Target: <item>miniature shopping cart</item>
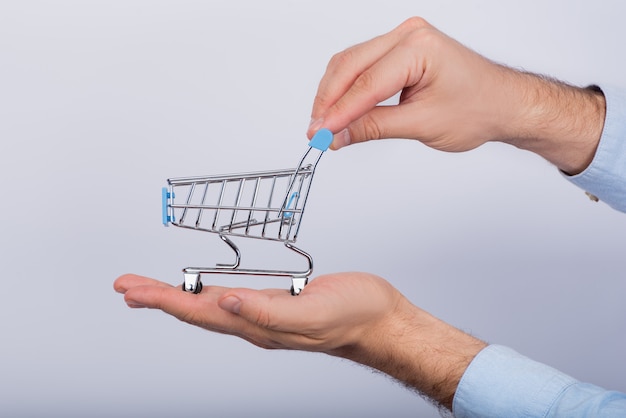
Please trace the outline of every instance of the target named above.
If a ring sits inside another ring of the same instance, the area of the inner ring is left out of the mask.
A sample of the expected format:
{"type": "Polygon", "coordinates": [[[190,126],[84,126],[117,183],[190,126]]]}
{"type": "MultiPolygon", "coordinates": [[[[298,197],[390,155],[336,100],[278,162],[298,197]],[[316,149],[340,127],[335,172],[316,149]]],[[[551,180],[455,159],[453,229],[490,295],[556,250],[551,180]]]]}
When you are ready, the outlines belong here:
{"type": "Polygon", "coordinates": [[[306,285],[313,268],[313,260],[309,254],[293,245],[296,241],[316,166],[334,138],[329,130],[321,129],[314,136],[296,168],[251,173],[167,179],[168,186],[162,189],[162,209],[163,223],[190,229],[215,233],[235,252],[235,261],[229,264],[218,264],[214,267],[188,267],[183,269],[184,277],[183,290],[198,293],[202,290],[201,274],[230,274],[291,277],[291,294],[298,295],[306,285]],[[299,271],[247,269],[240,268],[241,254],[231,237],[252,238],[283,242],[286,247],[307,259],[307,269],[299,271]]]}

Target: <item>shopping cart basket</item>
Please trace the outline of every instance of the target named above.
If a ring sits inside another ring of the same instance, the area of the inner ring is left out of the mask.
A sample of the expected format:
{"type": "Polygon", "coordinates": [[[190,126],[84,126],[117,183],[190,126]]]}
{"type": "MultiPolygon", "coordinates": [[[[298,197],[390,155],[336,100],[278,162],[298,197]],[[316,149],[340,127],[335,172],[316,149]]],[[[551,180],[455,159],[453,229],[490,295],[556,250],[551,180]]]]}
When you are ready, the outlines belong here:
{"type": "Polygon", "coordinates": [[[196,230],[216,233],[235,252],[235,262],[228,264],[217,263],[215,267],[187,267],[183,269],[184,277],[183,290],[198,293],[202,290],[201,274],[230,274],[291,277],[291,294],[298,295],[306,285],[313,268],[313,260],[309,254],[293,245],[296,241],[316,166],[334,138],[330,130],[320,129],[309,143],[309,147],[300,160],[298,168],[238,174],[177,178],[167,179],[168,186],[162,189],[162,210],[163,224],[196,230]],[[246,269],[240,268],[241,252],[230,237],[241,237],[283,242],[286,247],[307,259],[307,268],[301,271],[246,269]]]}

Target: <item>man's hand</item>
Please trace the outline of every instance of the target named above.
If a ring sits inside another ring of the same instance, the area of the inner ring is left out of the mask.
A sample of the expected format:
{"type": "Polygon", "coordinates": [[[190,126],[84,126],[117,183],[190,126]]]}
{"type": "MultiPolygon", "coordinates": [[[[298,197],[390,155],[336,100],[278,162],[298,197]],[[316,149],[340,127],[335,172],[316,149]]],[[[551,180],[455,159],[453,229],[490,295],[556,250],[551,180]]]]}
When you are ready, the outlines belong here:
{"type": "Polygon", "coordinates": [[[472,149],[491,139],[505,137],[506,133],[500,123],[502,119],[511,117],[502,105],[506,100],[507,69],[493,63],[447,36],[420,18],[411,18],[390,32],[336,54],[331,60],[319,85],[312,109],[312,122],[309,132],[309,137],[321,126],[338,133],[333,144],[333,148],[373,139],[392,138],[417,139],[436,149],[448,151],[464,151],[472,149]],[[397,94],[401,92],[398,106],[377,106],[381,102],[397,94]]]}
{"type": "Polygon", "coordinates": [[[458,152],[473,149],[488,141],[502,141],[541,155],[566,173],[577,174],[586,168],[593,158],[603,127],[605,112],[604,96],[598,90],[573,87],[560,82],[509,68],[492,62],[439,31],[421,18],[411,18],[390,32],[342,51],[332,58],[321,81],[313,104],[311,124],[307,133],[310,138],[319,128],[326,127],[336,134],[331,148],[337,149],[347,145],[375,139],[392,138],[416,139],[435,149],[458,152]],[[378,105],[399,93],[398,105],[384,106],[378,105]]]}
{"type": "Polygon", "coordinates": [[[364,336],[385,329],[384,322],[391,317],[402,295],[387,282],[375,276],[361,273],[344,273],[316,278],[309,283],[298,297],[291,296],[288,291],[277,289],[256,290],[240,288],[236,289],[205,285],[201,293],[196,295],[156,280],[134,275],[124,275],[116,280],[114,286],[117,291],[125,294],[125,300],[130,308],[144,307],[160,309],[188,323],[213,331],[240,336],[260,347],[272,349],[292,349],[333,353],[344,351],[364,340],[364,336]]]}
{"type": "Polygon", "coordinates": [[[412,387],[450,409],[456,387],[466,367],[485,344],[426,313],[413,305],[388,282],[379,277],[364,273],[343,273],[319,277],[309,283],[298,297],[292,297],[288,291],[275,289],[259,290],[205,286],[200,294],[192,294],[157,280],[134,275],[125,275],[115,280],[115,290],[125,294],[125,300],[130,308],[152,308],[159,309],[189,323],[211,331],[238,336],[260,347],[271,349],[292,349],[325,353],[349,359],[382,371],[412,387]]]}

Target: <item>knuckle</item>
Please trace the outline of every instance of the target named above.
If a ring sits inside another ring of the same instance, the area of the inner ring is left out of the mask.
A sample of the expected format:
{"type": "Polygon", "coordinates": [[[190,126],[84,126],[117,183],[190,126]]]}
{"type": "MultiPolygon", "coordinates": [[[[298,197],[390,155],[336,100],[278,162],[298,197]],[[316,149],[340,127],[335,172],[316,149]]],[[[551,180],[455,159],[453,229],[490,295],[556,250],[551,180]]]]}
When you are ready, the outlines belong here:
{"type": "Polygon", "coordinates": [[[440,38],[437,34],[437,32],[433,30],[429,29],[424,29],[412,32],[409,36],[408,39],[413,42],[418,43],[421,45],[433,45],[438,42],[440,38]]]}
{"type": "Polygon", "coordinates": [[[423,18],[418,16],[413,16],[404,21],[399,27],[400,30],[409,32],[425,28],[430,26],[427,21],[423,18]]]}
{"type": "Polygon", "coordinates": [[[353,88],[355,93],[359,94],[364,93],[369,93],[375,91],[375,87],[376,83],[374,77],[370,71],[365,71],[358,76],[353,84],[353,88]]]}
{"type": "Polygon", "coordinates": [[[352,105],[350,100],[348,100],[344,97],[333,104],[328,110],[327,115],[332,115],[337,118],[341,119],[346,117],[346,115],[349,115],[351,110],[352,105]]]}
{"type": "Polygon", "coordinates": [[[414,31],[408,34],[398,43],[398,47],[407,51],[407,56],[418,60],[427,56],[433,53],[437,53],[446,47],[442,43],[443,40],[440,33],[433,29],[424,28],[419,30],[414,31]]]}
{"type": "Polygon", "coordinates": [[[436,34],[440,33],[424,19],[420,17],[412,17],[401,24],[398,29],[402,34],[399,43],[413,49],[417,46],[422,47],[437,42],[440,37],[436,34]]]}
{"type": "Polygon", "coordinates": [[[364,115],[361,119],[361,123],[362,133],[364,137],[368,140],[372,140],[381,139],[385,136],[381,126],[376,119],[369,115],[364,115]]]}
{"type": "Polygon", "coordinates": [[[326,108],[332,104],[330,98],[328,94],[324,92],[319,92],[314,96],[313,107],[315,109],[322,108],[326,108]]]}
{"type": "Polygon", "coordinates": [[[351,65],[354,60],[354,52],[352,48],[347,48],[349,49],[344,50],[333,55],[330,60],[327,69],[333,72],[337,71],[342,68],[343,68],[347,65],[351,65]]]}

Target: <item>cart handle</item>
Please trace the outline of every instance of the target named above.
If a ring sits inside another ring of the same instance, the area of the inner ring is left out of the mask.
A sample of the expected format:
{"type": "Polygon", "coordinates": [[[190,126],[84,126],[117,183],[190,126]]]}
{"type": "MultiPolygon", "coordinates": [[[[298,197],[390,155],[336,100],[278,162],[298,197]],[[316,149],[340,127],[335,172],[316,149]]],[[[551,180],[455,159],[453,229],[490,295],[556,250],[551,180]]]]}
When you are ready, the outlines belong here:
{"type": "Polygon", "coordinates": [[[162,222],[164,226],[168,226],[170,222],[174,222],[173,216],[169,215],[168,205],[168,201],[169,199],[174,197],[172,192],[171,194],[166,187],[162,187],[162,222]]]}
{"type": "Polygon", "coordinates": [[[309,144],[310,147],[315,148],[323,152],[327,150],[331,144],[333,140],[333,133],[329,130],[325,128],[321,128],[323,129],[318,130],[310,141],[309,144]]]}

